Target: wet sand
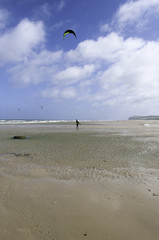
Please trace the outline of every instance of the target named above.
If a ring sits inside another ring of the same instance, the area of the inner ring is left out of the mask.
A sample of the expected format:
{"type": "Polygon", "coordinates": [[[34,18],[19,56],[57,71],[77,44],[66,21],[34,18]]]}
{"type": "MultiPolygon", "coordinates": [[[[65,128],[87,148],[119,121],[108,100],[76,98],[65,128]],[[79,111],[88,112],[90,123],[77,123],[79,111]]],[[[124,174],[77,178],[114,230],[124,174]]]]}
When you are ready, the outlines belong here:
{"type": "Polygon", "coordinates": [[[104,122],[83,122],[77,131],[74,123],[65,124],[33,125],[6,125],[0,126],[0,239],[7,240],[14,239],[19,240],[23,239],[30,240],[52,240],[81,240],[85,239],[90,240],[121,240],[125,239],[134,240],[138,239],[151,240],[158,240],[159,232],[159,139],[159,121],[114,121],[104,122]],[[28,136],[28,139],[11,139],[16,135],[28,136]]]}

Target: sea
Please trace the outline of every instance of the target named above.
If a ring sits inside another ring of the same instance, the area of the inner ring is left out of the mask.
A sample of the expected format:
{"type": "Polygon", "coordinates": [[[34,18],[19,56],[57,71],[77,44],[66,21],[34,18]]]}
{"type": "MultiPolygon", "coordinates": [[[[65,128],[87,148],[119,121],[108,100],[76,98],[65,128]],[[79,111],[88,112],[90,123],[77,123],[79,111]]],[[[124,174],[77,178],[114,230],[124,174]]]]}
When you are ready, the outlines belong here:
{"type": "MultiPolygon", "coordinates": [[[[38,124],[38,125],[41,124],[43,125],[44,123],[45,125],[50,124],[48,125],[53,124],[59,124],[57,123],[62,124],[62,123],[65,124],[70,124],[75,123],[75,120],[59,120],[43,119],[0,119],[0,125],[26,125],[26,124],[30,125],[35,124],[33,125],[38,124]]],[[[82,122],[89,122],[93,120],[91,120],[82,120],[82,122]]],[[[96,121],[98,122],[102,121],[100,120],[96,121]]]]}
{"type": "Polygon", "coordinates": [[[28,124],[49,124],[64,123],[68,123],[75,122],[75,120],[51,120],[35,119],[0,119],[0,125],[13,125],[28,124]]]}

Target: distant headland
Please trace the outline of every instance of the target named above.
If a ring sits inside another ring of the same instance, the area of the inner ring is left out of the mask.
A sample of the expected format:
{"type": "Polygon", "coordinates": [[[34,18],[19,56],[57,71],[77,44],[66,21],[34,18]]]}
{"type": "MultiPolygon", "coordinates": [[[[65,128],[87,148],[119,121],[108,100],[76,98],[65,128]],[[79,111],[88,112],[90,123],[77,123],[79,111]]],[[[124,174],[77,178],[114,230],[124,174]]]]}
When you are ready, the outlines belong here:
{"type": "Polygon", "coordinates": [[[150,116],[131,116],[127,119],[130,120],[159,120],[159,115],[154,115],[150,116]]]}

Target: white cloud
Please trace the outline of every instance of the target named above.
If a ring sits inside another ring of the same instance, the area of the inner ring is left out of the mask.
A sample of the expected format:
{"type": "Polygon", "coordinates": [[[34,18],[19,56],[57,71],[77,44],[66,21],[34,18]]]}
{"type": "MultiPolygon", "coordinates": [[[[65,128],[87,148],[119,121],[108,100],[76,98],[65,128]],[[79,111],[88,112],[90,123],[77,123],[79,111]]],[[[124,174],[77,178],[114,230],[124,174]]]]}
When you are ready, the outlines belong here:
{"type": "Polygon", "coordinates": [[[93,62],[96,60],[100,61],[98,60],[115,61],[112,59],[117,56],[116,54],[120,47],[121,48],[122,48],[123,38],[117,35],[116,33],[112,32],[112,33],[108,35],[105,37],[100,37],[96,40],[88,40],[81,42],[78,46],[76,50],[70,51],[67,54],[68,58],[72,59],[72,61],[77,61],[81,62],[86,61],[93,62]]]}
{"type": "Polygon", "coordinates": [[[45,97],[46,98],[62,98],[66,99],[73,98],[77,96],[77,92],[75,88],[74,87],[70,87],[62,88],[63,89],[57,88],[56,87],[54,88],[46,89],[41,92],[41,96],[45,97]]]}
{"type": "Polygon", "coordinates": [[[110,25],[108,24],[102,24],[100,27],[100,31],[103,33],[110,32],[111,30],[110,25]]]}
{"type": "Polygon", "coordinates": [[[51,11],[48,3],[46,2],[41,6],[41,10],[42,14],[46,16],[46,17],[50,17],[51,15],[51,11]]]}
{"type": "Polygon", "coordinates": [[[76,96],[76,92],[75,88],[71,87],[67,87],[69,88],[64,88],[66,89],[62,90],[61,95],[61,97],[66,98],[72,98],[76,96]]]}
{"type": "Polygon", "coordinates": [[[59,93],[60,93],[59,89],[53,88],[54,89],[50,88],[52,89],[46,89],[41,91],[41,96],[45,98],[55,98],[59,97],[59,93]]]}
{"type": "Polygon", "coordinates": [[[142,28],[140,27],[146,24],[149,19],[153,17],[154,13],[156,18],[157,17],[159,12],[159,0],[143,0],[133,1],[131,0],[122,5],[121,6],[117,12],[115,16],[120,28],[125,28],[123,27],[133,25],[135,24],[136,26],[142,28]]]}
{"type": "Polygon", "coordinates": [[[75,61],[78,63],[82,64],[90,62],[98,62],[98,66],[93,74],[94,77],[89,81],[89,92],[87,84],[85,88],[85,96],[80,98],[89,100],[96,104],[106,105],[131,104],[141,104],[146,101],[154,101],[154,99],[158,99],[159,79],[159,68],[158,70],[159,62],[158,58],[159,50],[159,42],[155,41],[145,41],[139,38],[131,38],[125,39],[115,33],[112,33],[107,36],[98,38],[97,41],[92,40],[88,40],[81,43],[79,45],[75,50],[68,53],[67,56],[70,61],[75,61]]]}
{"type": "Polygon", "coordinates": [[[66,3],[62,0],[58,3],[57,8],[57,10],[60,11],[64,8],[65,4],[66,3]]]}
{"type": "MultiPolygon", "coordinates": [[[[135,48],[131,54],[129,48],[125,48],[122,55],[121,55],[119,60],[114,63],[108,70],[104,71],[100,79],[101,85],[106,92],[107,97],[105,97],[103,93],[103,99],[107,99],[109,104],[111,98],[114,104],[126,104],[138,103],[139,104],[143,102],[158,99],[159,79],[159,71],[158,67],[159,61],[156,56],[159,52],[159,42],[148,42],[141,48],[135,48]]],[[[131,39],[133,44],[134,39],[131,39]]]]}
{"type": "Polygon", "coordinates": [[[53,52],[45,51],[47,50],[43,50],[39,53],[35,53],[30,57],[24,61],[23,61],[9,69],[9,73],[11,74],[11,78],[14,83],[18,86],[24,86],[28,84],[36,84],[45,81],[53,81],[54,77],[54,76],[58,70],[58,65],[60,62],[63,54],[62,51],[53,52]]]}
{"type": "Polygon", "coordinates": [[[86,78],[90,76],[95,70],[95,66],[92,64],[90,65],[85,65],[81,67],[75,66],[69,67],[64,70],[60,72],[55,75],[55,79],[57,79],[57,81],[66,81],[66,84],[70,84],[78,82],[78,81],[86,78]]]}
{"type": "Polygon", "coordinates": [[[16,61],[20,61],[24,59],[29,56],[38,45],[44,42],[44,38],[45,34],[44,27],[42,23],[43,22],[32,22],[27,19],[24,19],[13,29],[0,35],[0,63],[12,62],[16,61]]]}

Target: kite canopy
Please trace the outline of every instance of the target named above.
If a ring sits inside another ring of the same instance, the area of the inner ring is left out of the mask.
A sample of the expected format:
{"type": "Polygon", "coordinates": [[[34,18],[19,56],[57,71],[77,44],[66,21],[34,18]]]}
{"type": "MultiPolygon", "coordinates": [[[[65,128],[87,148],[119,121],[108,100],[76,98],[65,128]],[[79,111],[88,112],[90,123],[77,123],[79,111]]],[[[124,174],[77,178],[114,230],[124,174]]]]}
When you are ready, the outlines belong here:
{"type": "Polygon", "coordinates": [[[69,29],[65,31],[63,35],[63,40],[67,34],[73,34],[76,38],[76,35],[74,31],[70,29],[69,29]]]}

